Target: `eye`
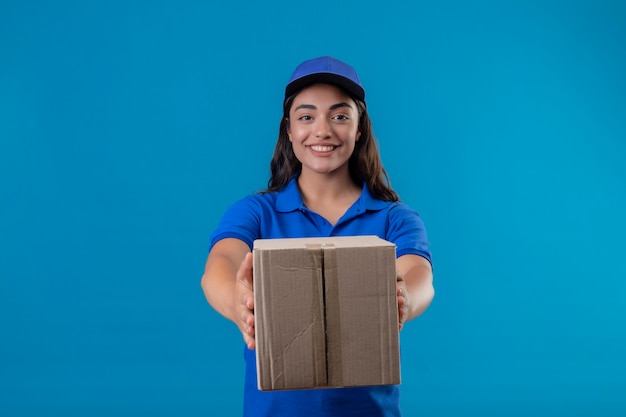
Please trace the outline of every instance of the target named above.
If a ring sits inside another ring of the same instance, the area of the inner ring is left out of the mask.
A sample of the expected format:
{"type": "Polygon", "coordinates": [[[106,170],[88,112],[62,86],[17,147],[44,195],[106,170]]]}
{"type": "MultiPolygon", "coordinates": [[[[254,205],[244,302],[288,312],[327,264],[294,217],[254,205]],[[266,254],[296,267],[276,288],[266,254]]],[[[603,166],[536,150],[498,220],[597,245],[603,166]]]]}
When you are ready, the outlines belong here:
{"type": "Polygon", "coordinates": [[[304,121],[308,121],[312,120],[312,117],[309,115],[303,115],[299,117],[298,120],[304,121]]]}
{"type": "Polygon", "coordinates": [[[349,117],[343,114],[338,114],[332,117],[334,118],[332,119],[344,121],[349,120],[349,117]]]}

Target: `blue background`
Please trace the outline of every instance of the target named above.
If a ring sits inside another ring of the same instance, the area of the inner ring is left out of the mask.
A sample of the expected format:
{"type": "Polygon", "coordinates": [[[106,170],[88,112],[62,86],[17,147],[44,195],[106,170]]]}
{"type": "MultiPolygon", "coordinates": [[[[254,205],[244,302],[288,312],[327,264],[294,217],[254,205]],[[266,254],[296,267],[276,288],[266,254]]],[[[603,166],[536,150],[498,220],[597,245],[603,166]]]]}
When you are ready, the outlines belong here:
{"type": "Polygon", "coordinates": [[[280,118],[283,88],[295,65],[305,59],[328,54],[355,65],[366,88],[369,107],[385,165],[401,198],[423,214],[434,252],[436,298],[429,310],[403,330],[403,408],[407,416],[527,416],[625,416],[626,410],[626,265],[624,258],[626,227],[626,3],[622,1],[384,2],[370,6],[361,1],[323,2],[203,2],[199,1],[49,2],[2,0],[0,14],[0,416],[65,415],[227,416],[240,414],[243,377],[242,341],[234,325],[215,313],[205,301],[199,285],[211,232],[229,203],[265,186],[280,118]]]}

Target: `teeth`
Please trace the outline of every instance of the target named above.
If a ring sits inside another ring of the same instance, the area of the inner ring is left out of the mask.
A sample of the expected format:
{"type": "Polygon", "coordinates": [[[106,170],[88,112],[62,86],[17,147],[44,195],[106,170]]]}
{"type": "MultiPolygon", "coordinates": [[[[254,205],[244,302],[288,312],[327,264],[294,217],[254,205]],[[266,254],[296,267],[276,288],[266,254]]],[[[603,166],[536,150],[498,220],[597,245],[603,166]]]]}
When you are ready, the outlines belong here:
{"type": "Polygon", "coordinates": [[[314,145],[310,147],[315,151],[322,152],[328,152],[334,150],[335,146],[332,146],[314,145]]]}

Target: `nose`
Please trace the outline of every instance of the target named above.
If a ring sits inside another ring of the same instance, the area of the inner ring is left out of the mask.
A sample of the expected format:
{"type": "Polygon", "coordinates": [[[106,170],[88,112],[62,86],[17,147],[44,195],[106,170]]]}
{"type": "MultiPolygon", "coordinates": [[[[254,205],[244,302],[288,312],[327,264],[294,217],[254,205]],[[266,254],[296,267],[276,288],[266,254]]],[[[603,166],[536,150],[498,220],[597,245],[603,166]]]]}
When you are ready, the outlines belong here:
{"type": "Polygon", "coordinates": [[[328,138],[330,137],[332,132],[331,127],[329,121],[324,118],[319,118],[316,120],[315,129],[315,134],[317,138],[328,138]]]}

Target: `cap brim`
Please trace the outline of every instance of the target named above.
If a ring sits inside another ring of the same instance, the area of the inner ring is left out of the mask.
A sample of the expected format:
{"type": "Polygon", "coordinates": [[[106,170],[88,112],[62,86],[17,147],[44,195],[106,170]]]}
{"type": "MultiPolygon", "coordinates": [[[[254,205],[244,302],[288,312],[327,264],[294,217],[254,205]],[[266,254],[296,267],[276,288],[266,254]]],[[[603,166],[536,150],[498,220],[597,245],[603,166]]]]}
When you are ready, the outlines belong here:
{"type": "Polygon", "coordinates": [[[344,89],[352,96],[363,102],[365,101],[365,92],[363,88],[349,79],[339,75],[331,73],[318,73],[312,74],[294,80],[286,86],[285,93],[285,99],[289,97],[308,86],[318,83],[325,83],[335,85],[344,89]]]}

